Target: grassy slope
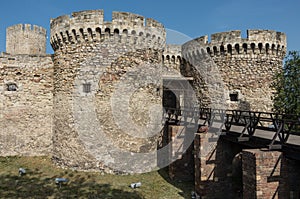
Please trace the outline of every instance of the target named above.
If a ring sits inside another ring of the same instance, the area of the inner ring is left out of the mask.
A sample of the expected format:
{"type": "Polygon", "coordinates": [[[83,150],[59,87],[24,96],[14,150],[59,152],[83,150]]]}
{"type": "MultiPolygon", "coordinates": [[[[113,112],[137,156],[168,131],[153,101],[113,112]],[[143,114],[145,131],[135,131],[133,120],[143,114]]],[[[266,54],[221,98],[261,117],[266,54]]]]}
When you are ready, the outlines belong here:
{"type": "Polygon", "coordinates": [[[190,194],[193,189],[193,182],[170,182],[166,174],[164,171],[141,174],[120,176],[118,175],[101,175],[100,173],[82,172],[61,169],[54,166],[51,162],[50,158],[46,157],[0,157],[0,198],[100,198],[135,199],[133,198],[160,199],[168,199],[191,198],[190,194]],[[64,177],[69,179],[68,183],[60,188],[55,184],[54,179],[57,177],[64,177]],[[134,182],[141,182],[142,184],[141,188],[134,189],[130,188],[129,185],[134,182]],[[18,170],[20,167],[25,168],[27,173],[25,176],[18,176],[18,170]]]}

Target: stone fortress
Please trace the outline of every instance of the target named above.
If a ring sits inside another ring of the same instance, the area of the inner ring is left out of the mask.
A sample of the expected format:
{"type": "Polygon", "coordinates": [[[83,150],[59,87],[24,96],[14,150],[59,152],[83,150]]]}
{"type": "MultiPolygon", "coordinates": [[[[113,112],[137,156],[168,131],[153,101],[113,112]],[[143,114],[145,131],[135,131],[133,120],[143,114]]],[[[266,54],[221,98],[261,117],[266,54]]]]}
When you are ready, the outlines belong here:
{"type": "MultiPolygon", "coordinates": [[[[281,69],[283,59],[286,52],[286,37],[284,33],[268,30],[248,30],[246,38],[242,38],[239,30],[212,34],[209,41],[208,36],[197,38],[182,45],[166,45],[166,34],[163,24],[151,19],[146,19],[139,15],[123,12],[113,12],[111,21],[104,21],[104,12],[100,10],[73,12],[71,16],[61,16],[50,20],[51,32],[50,42],[54,51],[54,55],[46,54],[46,30],[42,27],[20,24],[7,28],[6,37],[6,51],[0,54],[0,156],[17,155],[37,156],[51,155],[56,163],[64,166],[86,170],[93,169],[108,172],[114,172],[109,163],[120,164],[125,162],[120,156],[120,149],[134,153],[144,153],[155,151],[158,139],[158,132],[150,136],[141,135],[135,136],[136,130],[116,125],[116,119],[123,109],[129,112],[130,120],[142,127],[151,129],[149,110],[153,105],[160,104],[175,108],[185,108],[184,100],[188,95],[183,88],[179,88],[169,100],[165,93],[173,94],[160,83],[168,80],[185,79],[191,83],[202,107],[209,107],[213,101],[213,95],[207,93],[209,89],[200,70],[194,63],[201,56],[214,62],[224,83],[213,85],[225,89],[224,102],[228,108],[259,111],[271,111],[273,91],[270,87],[275,72],[281,69]],[[128,90],[120,88],[121,83],[131,78],[140,83],[130,97],[128,104],[118,98],[118,93],[127,95],[128,90]],[[138,71],[145,68],[149,74],[161,73],[161,79],[149,80],[138,71]],[[113,103],[120,106],[117,110],[112,107],[113,103]],[[99,161],[104,156],[108,163],[99,161]],[[194,42],[202,48],[193,47],[194,42]],[[110,140],[109,146],[106,141],[110,140]]],[[[211,70],[207,68],[206,75],[211,70]]]]}

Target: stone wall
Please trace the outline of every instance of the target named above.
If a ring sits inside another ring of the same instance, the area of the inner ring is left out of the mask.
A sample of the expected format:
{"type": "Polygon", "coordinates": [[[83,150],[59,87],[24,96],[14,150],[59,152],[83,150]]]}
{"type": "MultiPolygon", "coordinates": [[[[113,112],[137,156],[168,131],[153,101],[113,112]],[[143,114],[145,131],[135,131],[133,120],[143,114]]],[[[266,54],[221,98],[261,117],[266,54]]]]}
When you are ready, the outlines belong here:
{"type": "Polygon", "coordinates": [[[185,60],[195,69],[192,76],[197,77],[200,72],[201,79],[197,80],[195,87],[203,87],[202,92],[199,96],[204,99],[204,106],[215,103],[216,98],[221,98],[229,109],[237,109],[259,111],[271,111],[273,104],[272,99],[273,91],[270,87],[274,74],[280,70],[282,66],[282,61],[286,52],[286,37],[284,33],[266,30],[248,30],[247,34],[247,38],[241,38],[241,31],[235,31],[212,34],[210,43],[207,36],[200,37],[183,45],[182,53],[185,60]],[[220,91],[224,93],[224,96],[215,94],[220,91]],[[209,87],[205,89],[204,83],[209,87]]]}
{"type": "Polygon", "coordinates": [[[103,10],[90,10],[86,11],[74,12],[71,18],[69,15],[61,16],[51,20],[50,24],[51,28],[51,45],[55,51],[66,44],[83,43],[87,41],[92,42],[101,42],[104,40],[114,40],[115,43],[122,43],[126,45],[132,44],[131,46],[137,45],[141,48],[152,48],[159,49],[163,46],[165,46],[165,39],[166,35],[164,27],[162,24],[150,18],[145,19],[144,17],[136,14],[125,12],[113,12],[112,21],[104,21],[104,14],[103,10]]]}
{"type": "MultiPolygon", "coordinates": [[[[153,167],[157,161],[144,163],[142,158],[128,157],[128,155],[141,153],[146,154],[152,152],[156,149],[157,135],[161,127],[161,121],[157,121],[157,106],[161,107],[161,77],[156,77],[162,70],[161,62],[165,31],[157,32],[156,38],[147,36],[150,27],[163,28],[152,20],[147,20],[146,25],[138,22],[144,18],[136,18],[126,14],[114,14],[112,24],[109,28],[116,27],[124,32],[114,31],[113,35],[107,30],[108,23],[95,23],[102,18],[98,12],[92,12],[73,13],[73,18],[59,17],[51,21],[51,43],[55,51],[54,61],[54,154],[56,161],[60,164],[81,169],[96,169],[108,172],[116,172],[120,170],[128,172],[126,168],[138,171],[153,167]],[[57,36],[63,23],[64,32],[81,29],[85,31],[87,27],[91,28],[92,34],[76,35],[76,40],[73,36],[66,40],[57,36]],[[133,30],[131,28],[129,35],[129,25],[123,25],[117,20],[119,15],[126,18],[127,22],[137,23],[133,30]],[[94,37],[93,31],[97,31],[100,35],[94,37]],[[137,38],[135,32],[143,32],[137,38]],[[99,29],[108,31],[99,33],[99,29]],[[132,22],[133,18],[138,21],[132,22]],[[85,23],[86,18],[90,19],[85,23]]],[[[154,152],[152,160],[157,160],[154,152]]]]}
{"type": "Polygon", "coordinates": [[[0,146],[0,155],[4,156],[13,155],[50,155],[52,151],[52,120],[53,112],[52,101],[53,97],[52,93],[53,89],[53,64],[51,56],[15,55],[10,55],[2,53],[0,56],[0,134],[1,141],[0,146]]]}
{"type": "Polygon", "coordinates": [[[24,24],[16,24],[18,25],[11,26],[7,28],[6,33],[6,52],[12,54],[26,54],[41,55],[45,55],[46,53],[46,29],[42,27],[36,26],[38,25],[24,24]]]}
{"type": "Polygon", "coordinates": [[[167,70],[169,70],[170,74],[167,75],[172,76],[181,76],[182,61],[181,54],[181,45],[171,45],[169,44],[165,47],[162,58],[163,59],[163,63],[167,70]]]}

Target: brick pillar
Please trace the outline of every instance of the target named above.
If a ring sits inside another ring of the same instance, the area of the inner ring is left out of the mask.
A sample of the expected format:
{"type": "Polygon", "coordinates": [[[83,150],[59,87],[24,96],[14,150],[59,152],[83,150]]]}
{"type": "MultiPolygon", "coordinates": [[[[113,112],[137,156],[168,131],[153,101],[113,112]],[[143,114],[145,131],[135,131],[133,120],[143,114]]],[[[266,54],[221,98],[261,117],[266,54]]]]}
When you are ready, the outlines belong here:
{"type": "Polygon", "coordinates": [[[169,177],[173,180],[183,180],[185,181],[194,179],[194,167],[193,146],[194,148],[193,139],[193,135],[189,135],[192,133],[196,133],[191,130],[189,130],[186,126],[169,125],[168,129],[169,135],[168,139],[169,141],[169,161],[172,162],[169,166],[169,177]]]}
{"type": "Polygon", "coordinates": [[[232,163],[235,156],[239,153],[241,149],[233,143],[227,141],[220,137],[215,145],[210,141],[211,133],[201,132],[196,135],[194,143],[195,153],[195,190],[197,194],[203,199],[208,198],[234,198],[236,194],[233,189],[232,184],[232,176],[233,170],[232,163]]]}
{"type": "Polygon", "coordinates": [[[242,155],[243,179],[243,197],[246,198],[260,199],[281,198],[289,198],[289,192],[286,186],[288,175],[284,159],[281,152],[275,151],[265,151],[257,149],[249,149],[247,150],[243,150],[242,155]]]}

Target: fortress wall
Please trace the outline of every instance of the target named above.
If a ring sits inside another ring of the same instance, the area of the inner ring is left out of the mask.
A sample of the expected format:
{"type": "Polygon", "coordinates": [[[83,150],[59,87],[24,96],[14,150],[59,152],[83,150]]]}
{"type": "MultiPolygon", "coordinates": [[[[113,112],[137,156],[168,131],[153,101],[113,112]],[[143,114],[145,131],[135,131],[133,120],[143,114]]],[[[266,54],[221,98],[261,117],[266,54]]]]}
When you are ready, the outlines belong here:
{"type": "MultiPolygon", "coordinates": [[[[175,74],[172,75],[177,75],[176,74],[180,76],[181,67],[182,63],[181,54],[181,45],[177,45],[167,44],[165,48],[163,53],[162,60],[164,65],[168,70],[169,68],[170,73],[175,73],[175,74]]],[[[171,75],[173,74],[169,74],[171,75]]]]}
{"type": "Polygon", "coordinates": [[[102,42],[106,40],[114,41],[116,43],[138,45],[142,48],[147,48],[149,45],[156,49],[160,49],[164,47],[166,34],[163,25],[153,19],[146,19],[142,16],[126,12],[113,12],[112,21],[104,21],[104,14],[103,10],[88,10],[90,11],[73,12],[72,16],[64,15],[51,20],[50,26],[51,28],[51,44],[54,50],[61,48],[67,44],[75,44],[85,42],[102,42]]]}
{"type": "Polygon", "coordinates": [[[41,55],[45,55],[46,53],[46,29],[42,27],[36,26],[38,25],[24,24],[16,24],[18,25],[11,26],[7,28],[6,33],[6,52],[12,54],[20,54],[41,55]]]}
{"type": "Polygon", "coordinates": [[[19,155],[28,155],[32,156],[37,155],[50,155],[52,152],[52,119],[53,111],[52,107],[53,89],[53,64],[51,56],[7,55],[2,53],[0,56],[0,134],[1,141],[0,146],[0,156],[19,155]],[[10,85],[12,90],[16,86],[16,91],[8,91],[8,86],[10,85]]]}
{"type": "MultiPolygon", "coordinates": [[[[82,169],[96,169],[101,171],[117,173],[119,169],[114,166],[132,169],[138,171],[155,165],[157,161],[145,162],[140,158],[130,159],[132,153],[152,151],[156,149],[157,135],[151,135],[143,131],[153,128],[154,123],[149,123],[151,107],[157,104],[161,104],[160,87],[159,80],[153,78],[161,69],[163,43],[160,47],[154,43],[150,43],[146,40],[140,41],[142,43],[123,42],[121,37],[105,35],[102,40],[92,40],[88,39],[78,42],[65,42],[57,47],[54,43],[58,41],[52,38],[52,45],[55,51],[54,63],[54,159],[59,165],[82,169]],[[118,115],[125,117],[128,111],[130,116],[118,125],[118,115]],[[139,130],[133,129],[132,125],[126,126],[128,121],[132,121],[135,125],[140,126],[139,130]],[[90,92],[86,92],[84,86],[90,84],[90,92]],[[115,98],[115,106],[112,99],[115,95],[121,95],[115,98]],[[128,100],[120,98],[123,96],[129,96],[128,100]],[[125,84],[124,89],[118,86],[125,84]]],[[[142,25],[141,18],[134,17],[135,20],[124,21],[134,27],[142,25]]],[[[56,24],[51,31],[51,35],[55,34],[61,24],[56,24]]],[[[77,13],[71,18],[78,24],[77,16],[82,15],[77,13]]],[[[72,24],[68,17],[62,24],[72,24]]],[[[153,20],[149,25],[160,27],[153,20]]],[[[120,14],[118,17],[128,17],[127,14],[120,14]]],[[[115,13],[112,20],[118,18],[115,13]]],[[[129,31],[131,28],[125,24],[129,31]]],[[[123,21],[119,20],[118,25],[123,21]]]]}
{"type": "MultiPolygon", "coordinates": [[[[207,36],[198,38],[183,45],[183,57],[191,64],[198,65],[203,70],[202,66],[206,66],[205,72],[211,76],[220,76],[220,82],[217,81],[210,85],[216,88],[211,90],[215,91],[222,87],[226,90],[224,99],[229,109],[240,109],[258,111],[272,111],[273,104],[272,97],[274,92],[270,86],[273,81],[274,74],[281,69],[286,51],[286,37],[284,33],[267,30],[248,30],[247,38],[241,38],[240,31],[234,31],[212,34],[210,43],[207,36]],[[232,101],[229,96],[236,93],[238,97],[237,101],[232,101]]],[[[211,97],[207,97],[206,106],[211,102],[214,94],[210,94],[211,97]]],[[[204,83],[199,80],[199,84],[204,83]]],[[[200,76],[195,74],[192,76],[200,76]]],[[[205,96],[205,93],[200,94],[205,96]]]]}

